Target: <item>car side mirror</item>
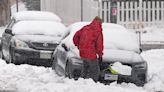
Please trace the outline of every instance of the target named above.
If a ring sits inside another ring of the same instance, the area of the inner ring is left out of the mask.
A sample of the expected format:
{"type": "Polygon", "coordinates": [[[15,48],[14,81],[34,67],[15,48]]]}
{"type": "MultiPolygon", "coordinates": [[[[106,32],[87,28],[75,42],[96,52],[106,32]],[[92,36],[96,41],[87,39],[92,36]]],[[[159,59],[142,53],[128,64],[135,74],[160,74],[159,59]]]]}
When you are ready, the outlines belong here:
{"type": "Polygon", "coordinates": [[[66,50],[64,51],[68,51],[68,50],[67,46],[63,43],[60,45],[66,50]]]}
{"type": "Polygon", "coordinates": [[[12,32],[12,30],[10,29],[6,29],[5,32],[6,33],[13,35],[12,32]]]}

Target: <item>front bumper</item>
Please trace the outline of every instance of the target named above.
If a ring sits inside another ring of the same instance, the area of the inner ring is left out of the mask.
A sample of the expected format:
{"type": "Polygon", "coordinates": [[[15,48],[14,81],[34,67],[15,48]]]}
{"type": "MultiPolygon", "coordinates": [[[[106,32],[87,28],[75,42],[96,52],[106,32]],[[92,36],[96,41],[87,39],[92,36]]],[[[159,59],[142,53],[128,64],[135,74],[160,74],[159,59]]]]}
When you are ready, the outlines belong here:
{"type": "Polygon", "coordinates": [[[12,53],[13,59],[14,62],[25,63],[40,65],[50,66],[52,65],[52,61],[51,59],[53,51],[38,50],[32,49],[17,48],[13,47],[12,49],[13,55],[12,53]],[[48,65],[45,65],[46,64],[48,65]]]}
{"type": "Polygon", "coordinates": [[[147,71],[146,69],[138,69],[140,70],[136,69],[132,69],[132,71],[131,75],[123,75],[119,74],[115,75],[113,74],[109,71],[101,71],[100,77],[100,81],[103,83],[108,84],[114,81],[117,81],[117,83],[121,83],[124,82],[129,83],[133,83],[137,85],[138,86],[142,86],[146,83],[147,71]],[[106,78],[107,77],[109,78],[106,78]]]}

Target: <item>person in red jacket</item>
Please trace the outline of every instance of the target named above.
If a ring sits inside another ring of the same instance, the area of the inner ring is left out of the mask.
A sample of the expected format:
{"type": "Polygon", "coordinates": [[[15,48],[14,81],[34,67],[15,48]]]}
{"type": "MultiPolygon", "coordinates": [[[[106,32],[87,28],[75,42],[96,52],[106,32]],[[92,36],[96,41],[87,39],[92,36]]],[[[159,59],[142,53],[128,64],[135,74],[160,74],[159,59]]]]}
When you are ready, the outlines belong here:
{"type": "Polygon", "coordinates": [[[100,68],[99,63],[102,62],[103,48],[104,48],[103,45],[103,39],[102,28],[101,23],[102,25],[102,21],[97,15],[92,22],[88,25],[85,26],[75,33],[74,37],[73,38],[74,45],[78,47],[80,53],[80,57],[82,58],[84,62],[83,67],[84,65],[83,70],[83,77],[86,78],[91,78],[95,81],[98,81],[100,72],[100,68]]]}

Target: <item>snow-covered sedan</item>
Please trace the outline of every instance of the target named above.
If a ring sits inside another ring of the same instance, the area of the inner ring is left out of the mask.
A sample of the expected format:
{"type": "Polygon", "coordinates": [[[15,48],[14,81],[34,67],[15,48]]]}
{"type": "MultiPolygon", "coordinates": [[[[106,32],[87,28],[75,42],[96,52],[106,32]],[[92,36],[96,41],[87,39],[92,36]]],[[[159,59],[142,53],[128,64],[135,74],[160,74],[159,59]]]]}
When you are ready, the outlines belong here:
{"type": "Polygon", "coordinates": [[[60,19],[51,13],[45,12],[28,11],[24,12],[20,12],[17,14],[16,14],[13,16],[11,21],[5,30],[2,36],[2,58],[5,59],[7,63],[14,63],[16,64],[27,63],[40,65],[51,66],[52,64],[51,58],[52,54],[56,47],[60,42],[62,38],[62,36],[65,32],[66,31],[66,27],[61,23],[60,19]]]}
{"type": "MultiPolygon", "coordinates": [[[[101,70],[100,81],[104,83],[109,83],[113,81],[122,82],[132,82],[138,85],[142,86],[146,82],[147,76],[147,62],[142,58],[140,54],[139,43],[135,33],[133,33],[127,30],[127,29],[120,25],[109,23],[103,23],[102,28],[103,26],[104,46],[104,50],[103,61],[101,65],[100,66],[101,70]]],[[[87,22],[79,22],[73,24],[68,27],[68,32],[69,33],[65,34],[64,39],[57,47],[53,54],[52,59],[53,57],[53,62],[52,69],[55,69],[56,73],[70,78],[74,78],[76,79],[80,77],[82,72],[83,62],[79,55],[79,52],[76,46],[74,46],[73,41],[73,37],[76,31],[80,29],[85,25],[90,24],[87,22]]]]}

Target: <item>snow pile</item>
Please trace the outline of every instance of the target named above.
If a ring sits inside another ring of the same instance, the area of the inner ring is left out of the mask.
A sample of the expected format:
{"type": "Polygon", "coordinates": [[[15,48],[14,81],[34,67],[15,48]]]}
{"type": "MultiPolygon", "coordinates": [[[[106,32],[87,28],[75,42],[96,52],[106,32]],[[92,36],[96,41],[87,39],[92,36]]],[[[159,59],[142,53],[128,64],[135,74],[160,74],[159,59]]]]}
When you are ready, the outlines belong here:
{"type": "Polygon", "coordinates": [[[164,71],[163,73],[164,67],[164,56],[163,58],[164,54],[164,50],[162,49],[155,49],[157,50],[152,50],[146,51],[141,54],[148,63],[148,82],[145,86],[144,88],[149,91],[162,91],[160,92],[164,91],[164,71]]]}
{"type": "MultiPolygon", "coordinates": [[[[109,23],[103,23],[102,28],[103,26],[103,30],[104,44],[104,48],[107,49],[114,49],[127,50],[132,51],[139,52],[139,45],[138,40],[136,34],[129,31],[122,26],[120,25],[109,23]]],[[[69,38],[65,39],[64,43],[65,42],[66,42],[68,46],[69,47],[73,47],[74,49],[74,45],[72,40],[75,33],[77,31],[83,27],[84,26],[90,23],[88,22],[78,22],[73,24],[68,27],[68,30],[71,31],[71,34],[69,38]]]]}
{"type": "Polygon", "coordinates": [[[149,41],[149,42],[158,41],[164,41],[164,28],[153,27],[149,27],[144,29],[146,32],[147,33],[142,33],[142,34],[141,38],[142,42],[149,41]]]}
{"type": "Polygon", "coordinates": [[[48,21],[52,21],[61,22],[61,18],[60,20],[59,16],[55,15],[54,13],[43,11],[23,11],[16,13],[12,16],[17,20],[15,21],[22,20],[41,20],[44,21],[42,20],[48,21]]]}
{"type": "Polygon", "coordinates": [[[131,75],[131,72],[132,68],[131,67],[126,65],[122,65],[122,63],[118,62],[116,62],[111,65],[112,70],[114,70],[120,74],[125,75],[131,75]]]}
{"type": "Polygon", "coordinates": [[[25,34],[25,35],[29,34],[44,35],[48,35],[57,36],[61,37],[64,33],[66,31],[66,27],[61,23],[60,22],[48,21],[21,21],[17,23],[13,26],[13,33],[16,34],[25,34]]]}
{"type": "Polygon", "coordinates": [[[101,84],[102,83],[95,83],[93,80],[89,79],[84,79],[80,78],[79,80],[75,81],[72,79],[65,78],[63,77],[59,77],[51,68],[39,67],[28,65],[21,65],[17,66],[12,64],[6,64],[5,61],[1,60],[0,61],[0,75],[1,73],[0,80],[0,91],[7,92],[5,91],[18,92],[101,92],[111,92],[109,91],[116,92],[123,92],[121,91],[128,92],[147,92],[140,88],[137,87],[133,84],[129,84],[119,85],[115,83],[111,84],[110,86],[101,84]]]}

